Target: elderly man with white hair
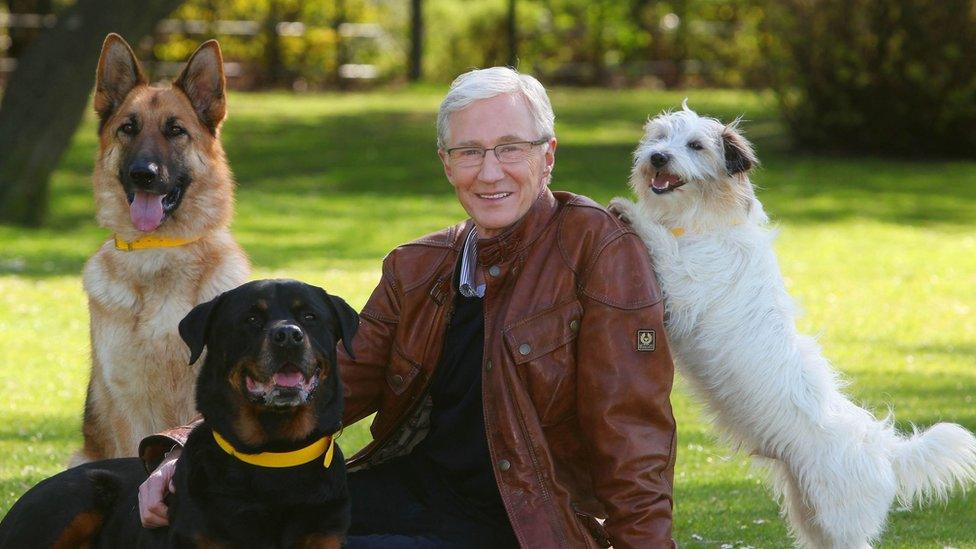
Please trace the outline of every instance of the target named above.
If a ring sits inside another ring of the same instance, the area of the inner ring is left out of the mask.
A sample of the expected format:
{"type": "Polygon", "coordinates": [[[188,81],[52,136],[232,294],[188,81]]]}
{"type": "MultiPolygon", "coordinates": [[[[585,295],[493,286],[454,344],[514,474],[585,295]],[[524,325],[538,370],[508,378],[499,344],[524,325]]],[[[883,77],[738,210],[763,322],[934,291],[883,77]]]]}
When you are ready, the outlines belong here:
{"type": "MultiPolygon", "coordinates": [[[[506,67],[469,71],[456,79],[441,106],[437,122],[438,151],[446,176],[470,219],[396,248],[384,260],[381,280],[363,309],[352,357],[339,347],[341,375],[346,388],[345,425],[374,414],[371,443],[348,461],[352,519],[346,547],[587,547],[648,548],[671,547],[673,465],[675,457],[675,426],[669,400],[674,371],[663,327],[663,301],[642,241],[603,208],[585,197],[549,189],[557,144],[552,106],[540,82],[506,67]]],[[[173,467],[171,457],[148,479],[141,492],[144,524],[159,525],[166,521],[161,499],[173,467]]],[[[140,453],[147,460],[185,439],[186,427],[146,439],[140,453]]]]}

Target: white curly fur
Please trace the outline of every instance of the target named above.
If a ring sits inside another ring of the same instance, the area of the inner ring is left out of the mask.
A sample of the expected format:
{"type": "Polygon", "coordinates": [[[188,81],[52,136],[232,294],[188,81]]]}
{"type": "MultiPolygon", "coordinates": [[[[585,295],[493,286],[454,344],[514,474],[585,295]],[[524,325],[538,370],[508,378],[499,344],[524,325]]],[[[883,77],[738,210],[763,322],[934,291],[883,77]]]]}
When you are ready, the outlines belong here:
{"type": "Polygon", "coordinates": [[[635,154],[631,181],[638,203],[615,197],[609,208],[627,221],[648,245],[665,298],[668,334],[677,366],[706,405],[714,424],[732,446],[752,454],[771,471],[773,486],[791,530],[800,546],[829,549],[865,548],[882,534],[890,507],[896,499],[904,505],[947,497],[950,490],[976,481],[976,437],[957,424],[941,423],[905,438],[894,430],[890,416],[882,421],[850,401],[841,391],[843,385],[813,338],[797,333],[795,307],[785,288],[772,245],[774,232],[765,227],[768,219],[754,193],[747,173],[757,162],[751,146],[737,130],[738,120],[728,126],[713,118],[700,117],[684,104],[682,110],[664,113],[649,121],[635,154]],[[658,194],[651,187],[651,179],[679,176],[681,185],[658,194]],[[657,152],[658,168],[651,162],[657,152]]]}

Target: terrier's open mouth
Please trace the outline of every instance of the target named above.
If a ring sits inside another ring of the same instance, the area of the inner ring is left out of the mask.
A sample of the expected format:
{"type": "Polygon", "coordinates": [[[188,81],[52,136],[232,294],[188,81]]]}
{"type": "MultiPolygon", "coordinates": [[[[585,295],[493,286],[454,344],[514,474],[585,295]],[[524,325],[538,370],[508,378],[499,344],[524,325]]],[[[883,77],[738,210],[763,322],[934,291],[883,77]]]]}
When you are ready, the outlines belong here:
{"type": "Polygon", "coordinates": [[[312,394],[318,386],[321,368],[317,366],[309,375],[305,375],[298,366],[290,362],[286,362],[269,378],[262,380],[247,374],[245,381],[248,397],[254,402],[273,407],[281,407],[296,406],[306,403],[312,394]]]}
{"type": "Polygon", "coordinates": [[[675,190],[686,183],[678,176],[674,174],[659,171],[650,179],[650,189],[656,194],[664,194],[675,190]]]}

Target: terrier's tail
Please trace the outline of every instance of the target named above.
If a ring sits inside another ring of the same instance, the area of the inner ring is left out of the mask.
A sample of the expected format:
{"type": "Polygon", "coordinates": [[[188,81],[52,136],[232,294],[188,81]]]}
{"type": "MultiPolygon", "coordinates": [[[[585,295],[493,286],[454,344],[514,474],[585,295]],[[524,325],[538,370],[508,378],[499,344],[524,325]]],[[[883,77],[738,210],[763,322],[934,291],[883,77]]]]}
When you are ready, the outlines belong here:
{"type": "Polygon", "coordinates": [[[923,504],[933,500],[945,500],[953,489],[958,486],[964,490],[976,482],[976,437],[960,425],[949,423],[939,423],[921,432],[917,431],[907,438],[898,438],[893,445],[893,466],[898,486],[897,492],[900,503],[909,507],[916,503],[923,504]]]}

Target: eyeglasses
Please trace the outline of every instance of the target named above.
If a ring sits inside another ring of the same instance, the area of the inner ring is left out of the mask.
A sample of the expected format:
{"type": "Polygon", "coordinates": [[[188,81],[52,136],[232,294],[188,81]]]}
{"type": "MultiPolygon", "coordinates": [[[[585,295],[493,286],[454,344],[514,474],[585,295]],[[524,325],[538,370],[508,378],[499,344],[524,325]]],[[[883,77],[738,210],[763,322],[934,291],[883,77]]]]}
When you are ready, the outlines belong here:
{"type": "Polygon", "coordinates": [[[477,147],[473,146],[467,147],[458,147],[447,149],[446,152],[451,163],[458,167],[466,168],[480,166],[483,162],[488,151],[493,151],[497,160],[502,163],[516,163],[525,160],[529,155],[533,146],[537,146],[548,142],[550,138],[544,137],[534,141],[502,143],[491,148],[477,147]]]}

